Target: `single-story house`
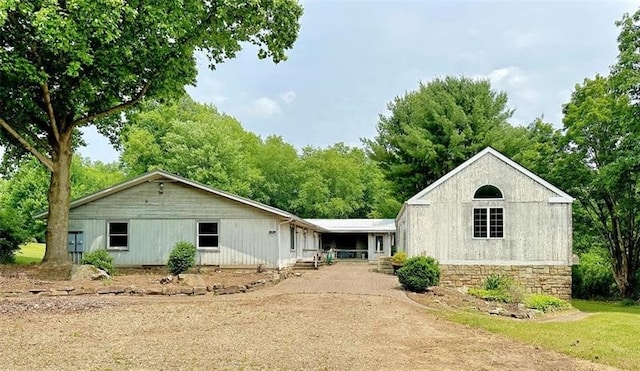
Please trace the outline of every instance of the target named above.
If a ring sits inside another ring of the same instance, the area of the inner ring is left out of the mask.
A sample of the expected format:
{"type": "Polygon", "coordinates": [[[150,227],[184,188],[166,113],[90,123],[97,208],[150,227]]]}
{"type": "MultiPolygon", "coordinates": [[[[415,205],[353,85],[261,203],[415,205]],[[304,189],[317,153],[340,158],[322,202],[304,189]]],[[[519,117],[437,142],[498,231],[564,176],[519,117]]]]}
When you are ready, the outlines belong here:
{"type": "Polygon", "coordinates": [[[395,234],[396,228],[394,219],[305,219],[309,222],[319,226],[325,230],[321,237],[321,246],[323,251],[332,250],[336,258],[341,259],[354,259],[367,260],[370,262],[375,263],[380,256],[391,256],[392,250],[395,246],[395,234]]]}
{"type": "Polygon", "coordinates": [[[480,286],[483,280],[492,273],[510,275],[520,282],[528,292],[546,293],[569,298],[571,291],[572,240],[572,197],[492,148],[486,148],[405,202],[396,218],[398,250],[407,252],[409,256],[425,255],[435,257],[440,263],[442,270],[441,284],[453,286],[480,286]]]}
{"type": "MultiPolygon", "coordinates": [[[[106,248],[113,257],[117,267],[165,265],[172,249],[178,241],[189,241],[197,247],[196,264],[226,267],[256,267],[261,264],[270,268],[279,268],[294,265],[298,259],[313,257],[319,251],[322,228],[288,212],[207,186],[163,171],[157,170],[103,190],[72,202],[69,215],[69,251],[77,263],[83,252],[106,248]]],[[[47,217],[46,212],[38,217],[47,217]]]]}

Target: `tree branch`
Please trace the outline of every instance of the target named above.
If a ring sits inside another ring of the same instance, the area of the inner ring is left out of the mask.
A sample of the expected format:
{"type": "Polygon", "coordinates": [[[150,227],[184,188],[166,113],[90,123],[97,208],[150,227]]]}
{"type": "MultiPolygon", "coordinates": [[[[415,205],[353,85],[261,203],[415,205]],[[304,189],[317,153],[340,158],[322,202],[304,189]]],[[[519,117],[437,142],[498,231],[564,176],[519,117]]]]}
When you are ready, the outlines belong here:
{"type": "Polygon", "coordinates": [[[47,80],[41,86],[44,101],[51,126],[53,134],[57,142],[61,141],[60,140],[60,136],[58,128],[51,101],[49,89],[47,80]]]}
{"type": "Polygon", "coordinates": [[[90,114],[74,121],[69,126],[69,130],[76,126],[82,125],[90,121],[112,114],[116,113],[130,107],[138,102],[142,99],[149,88],[151,84],[151,78],[145,84],[137,95],[133,98],[127,101],[103,111],[94,114],[90,114]]]}
{"type": "Polygon", "coordinates": [[[13,136],[22,146],[30,152],[44,165],[51,171],[53,171],[53,161],[41,153],[33,146],[27,141],[17,132],[5,121],[0,117],[0,127],[4,128],[7,132],[13,136]]]}

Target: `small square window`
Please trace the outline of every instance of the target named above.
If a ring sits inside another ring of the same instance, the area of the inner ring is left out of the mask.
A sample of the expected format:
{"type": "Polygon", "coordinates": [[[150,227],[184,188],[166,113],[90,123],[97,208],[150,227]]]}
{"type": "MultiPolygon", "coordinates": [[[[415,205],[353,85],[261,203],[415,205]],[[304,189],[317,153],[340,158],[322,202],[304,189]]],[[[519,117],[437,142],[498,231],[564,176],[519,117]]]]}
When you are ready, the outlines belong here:
{"type": "Polygon", "coordinates": [[[198,233],[197,237],[198,245],[197,247],[200,249],[215,249],[219,248],[219,243],[218,222],[198,222],[198,233]]]}
{"type": "Polygon", "coordinates": [[[107,236],[108,244],[107,249],[116,250],[128,250],[129,246],[128,241],[129,241],[128,230],[128,222],[108,222],[108,238],[107,236]]]}

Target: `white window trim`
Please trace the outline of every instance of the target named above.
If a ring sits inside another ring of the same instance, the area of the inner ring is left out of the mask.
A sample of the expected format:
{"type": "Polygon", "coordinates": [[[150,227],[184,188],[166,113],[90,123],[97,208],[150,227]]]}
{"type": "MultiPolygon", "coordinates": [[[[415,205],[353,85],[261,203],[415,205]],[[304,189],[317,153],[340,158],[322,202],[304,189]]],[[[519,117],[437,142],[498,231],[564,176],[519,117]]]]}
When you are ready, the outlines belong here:
{"type": "Polygon", "coordinates": [[[197,250],[206,251],[220,251],[220,231],[221,229],[220,220],[212,219],[214,220],[196,220],[196,246],[197,250]],[[201,236],[199,229],[200,223],[217,223],[217,234],[201,234],[204,236],[218,236],[218,247],[202,247],[199,245],[200,241],[199,237],[201,236]]]}
{"type": "Polygon", "coordinates": [[[506,223],[505,212],[505,208],[502,206],[473,206],[471,212],[471,233],[472,239],[479,240],[489,240],[487,239],[496,240],[500,240],[505,238],[505,227],[506,223]],[[502,237],[490,237],[490,209],[502,209],[502,237]],[[475,237],[475,219],[474,210],[483,209],[487,210],[487,223],[486,225],[487,237],[475,237]]]}
{"type": "Polygon", "coordinates": [[[111,251],[129,251],[130,245],[130,224],[129,220],[107,220],[106,225],[106,236],[107,234],[106,243],[106,250],[111,251]],[[127,227],[127,231],[126,235],[120,234],[112,234],[115,236],[127,236],[127,246],[110,246],[110,236],[111,238],[110,227],[109,229],[111,223],[125,223],[127,227]]]}

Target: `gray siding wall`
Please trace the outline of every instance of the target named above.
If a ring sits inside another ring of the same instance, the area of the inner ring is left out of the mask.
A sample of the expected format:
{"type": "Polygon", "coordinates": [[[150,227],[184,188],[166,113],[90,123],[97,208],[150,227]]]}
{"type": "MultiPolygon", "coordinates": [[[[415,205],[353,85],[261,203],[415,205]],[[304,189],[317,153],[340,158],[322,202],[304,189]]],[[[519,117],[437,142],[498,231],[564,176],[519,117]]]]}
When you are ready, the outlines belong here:
{"type": "Polygon", "coordinates": [[[198,263],[206,265],[239,266],[264,264],[273,267],[278,267],[278,228],[279,218],[267,212],[178,183],[164,182],[163,194],[159,194],[157,182],[145,183],[71,210],[70,215],[70,230],[84,232],[87,250],[107,247],[107,221],[112,220],[129,221],[129,251],[111,251],[117,266],[161,265],[166,264],[170,252],[176,242],[183,240],[196,243],[198,221],[219,221],[219,250],[198,250],[198,263]]]}
{"type": "MultiPolygon", "coordinates": [[[[406,211],[399,219],[399,225],[406,221],[408,228],[407,246],[409,255],[432,255],[445,264],[545,264],[566,265],[571,263],[571,204],[550,203],[549,199],[558,195],[489,154],[481,158],[421,198],[429,205],[407,205],[406,211]],[[473,238],[473,207],[500,207],[504,208],[504,239],[473,238]],[[487,184],[494,185],[502,191],[505,200],[472,200],[476,189],[487,184]]],[[[401,225],[398,234],[403,235],[401,225]]]]}
{"type": "Polygon", "coordinates": [[[368,233],[368,260],[372,262],[377,261],[379,257],[390,256],[391,254],[391,233],[368,233]],[[376,236],[383,236],[383,251],[380,253],[376,253],[376,236]]]}

